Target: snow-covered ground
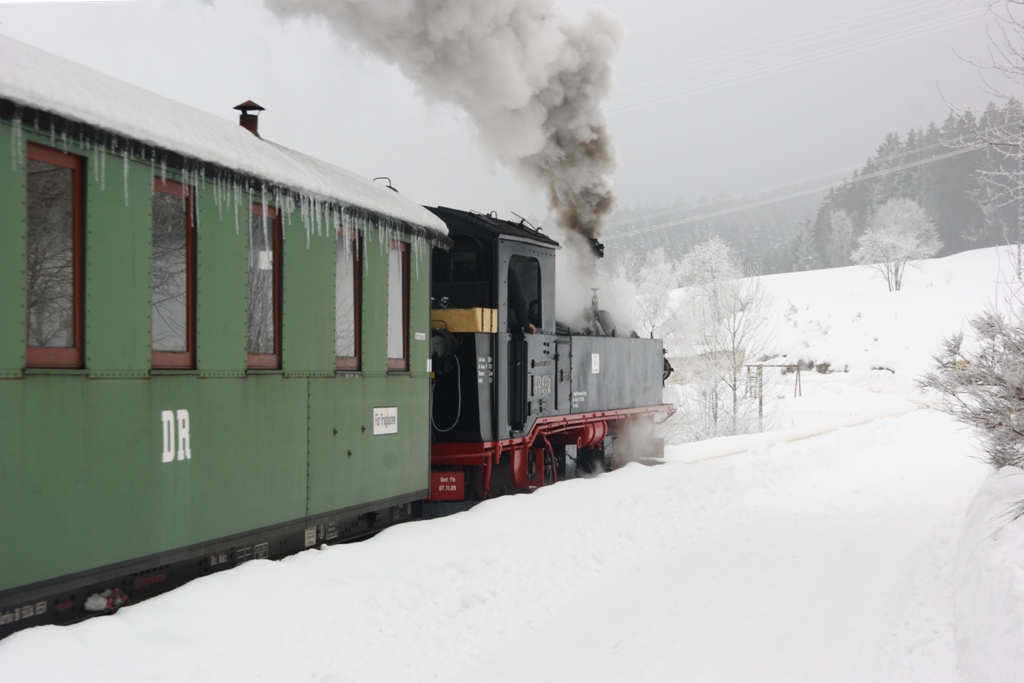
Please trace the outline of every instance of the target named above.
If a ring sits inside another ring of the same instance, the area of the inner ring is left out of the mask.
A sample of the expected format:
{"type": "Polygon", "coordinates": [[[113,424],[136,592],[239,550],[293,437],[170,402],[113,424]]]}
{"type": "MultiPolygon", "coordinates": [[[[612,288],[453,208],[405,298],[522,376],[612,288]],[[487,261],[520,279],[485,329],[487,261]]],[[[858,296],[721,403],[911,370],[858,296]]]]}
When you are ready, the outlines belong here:
{"type": "Polygon", "coordinates": [[[1019,680],[1024,662],[1023,528],[1002,514],[1024,491],[1020,470],[992,474],[976,460],[976,440],[915,389],[914,378],[928,366],[941,338],[964,327],[964,317],[996,303],[996,282],[1007,269],[1006,250],[982,250],[930,262],[908,274],[905,292],[891,294],[868,270],[851,268],[765,278],[778,311],[777,349],[791,360],[815,360],[850,372],[802,375],[802,395],[794,398],[789,375],[770,398],[777,427],[770,432],[674,447],[661,467],[632,466],[594,479],[565,482],[529,495],[489,501],[464,514],[392,529],[364,543],[309,551],[279,562],[256,561],[106,617],[69,627],[40,627],[0,640],[0,681],[451,681],[786,681],[987,682],[1019,680]]]}

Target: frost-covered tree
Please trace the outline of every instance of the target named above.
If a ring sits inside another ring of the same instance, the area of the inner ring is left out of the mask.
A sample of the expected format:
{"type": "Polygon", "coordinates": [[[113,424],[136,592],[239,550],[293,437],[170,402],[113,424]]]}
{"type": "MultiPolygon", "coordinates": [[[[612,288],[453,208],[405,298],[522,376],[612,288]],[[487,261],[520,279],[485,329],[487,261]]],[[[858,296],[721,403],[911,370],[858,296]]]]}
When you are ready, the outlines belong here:
{"type": "Polygon", "coordinates": [[[1019,302],[1008,316],[992,310],[975,318],[970,323],[973,333],[969,348],[965,348],[965,339],[962,332],[944,340],[942,355],[935,357],[936,369],[925,375],[920,384],[938,391],[946,400],[946,410],[960,421],[977,428],[984,443],[987,462],[997,468],[1008,465],[1024,467],[1024,321],[1020,312],[1024,309],[1019,302]]]}
{"type": "Polygon", "coordinates": [[[854,242],[853,231],[853,224],[849,214],[844,209],[833,209],[830,213],[830,224],[831,230],[828,237],[827,249],[828,263],[833,266],[845,266],[849,265],[854,242]]]}
{"type": "Polygon", "coordinates": [[[860,239],[858,248],[851,257],[855,262],[875,268],[883,275],[890,291],[897,291],[901,289],[906,267],[910,261],[930,257],[936,254],[942,245],[934,225],[922,207],[912,200],[900,198],[890,200],[880,206],[870,220],[867,229],[860,239]]]}
{"type": "Polygon", "coordinates": [[[681,324],[678,308],[674,303],[672,292],[679,287],[680,278],[677,264],[671,261],[661,247],[648,252],[642,261],[636,258],[627,260],[619,270],[620,276],[630,281],[636,291],[636,301],[632,316],[637,333],[642,336],[661,338],[670,346],[681,324]]]}
{"type": "Polygon", "coordinates": [[[717,238],[711,238],[690,251],[680,264],[681,282],[685,288],[686,304],[685,309],[691,351],[685,370],[700,423],[693,426],[696,438],[747,432],[756,424],[756,403],[745,395],[745,362],[763,351],[766,313],[764,293],[757,278],[742,278],[726,244],[717,238]]]}
{"type": "Polygon", "coordinates": [[[730,280],[740,277],[741,272],[734,262],[730,249],[724,241],[717,237],[711,237],[688,252],[679,265],[679,275],[683,286],[694,287],[703,290],[713,289],[716,284],[726,280],[730,280]]]}
{"type": "MultiPolygon", "coordinates": [[[[991,63],[981,67],[985,76],[984,87],[991,94],[1005,101],[1004,116],[989,117],[989,125],[982,128],[980,135],[987,144],[989,155],[997,157],[996,169],[987,168],[982,174],[983,183],[996,200],[990,201],[986,218],[992,220],[994,212],[993,207],[1005,208],[1012,207],[1010,213],[1017,218],[1004,221],[1011,234],[1010,241],[1018,242],[1017,259],[1017,278],[1024,281],[1024,254],[1020,251],[1024,236],[1021,231],[1024,221],[1019,214],[1024,203],[1024,106],[1017,97],[1024,82],[1024,0],[992,0],[988,8],[995,21],[995,26],[990,32],[991,63]]],[[[994,222],[997,229],[1003,227],[998,220],[994,222]]]]}
{"type": "Polygon", "coordinates": [[[795,272],[813,270],[816,265],[816,258],[813,235],[813,224],[807,219],[800,223],[792,241],[790,269],[795,272]]]}

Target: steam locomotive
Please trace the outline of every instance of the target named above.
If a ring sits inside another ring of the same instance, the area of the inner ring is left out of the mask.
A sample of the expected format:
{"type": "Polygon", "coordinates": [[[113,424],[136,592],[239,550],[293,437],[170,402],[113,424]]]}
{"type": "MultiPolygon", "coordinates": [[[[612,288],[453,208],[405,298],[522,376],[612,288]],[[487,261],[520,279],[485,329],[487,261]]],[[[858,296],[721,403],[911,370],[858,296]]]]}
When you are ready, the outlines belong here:
{"type": "Polygon", "coordinates": [[[624,460],[661,455],[662,445],[651,433],[652,420],[673,410],[661,402],[664,366],[662,342],[618,331],[611,316],[597,306],[596,292],[586,328],[574,330],[555,320],[555,252],[559,245],[539,230],[491,216],[445,208],[431,209],[448,225],[452,249],[434,251],[432,278],[435,305],[446,307],[432,311],[436,381],[434,386],[431,503],[446,502],[445,506],[428,506],[428,510],[458,510],[457,500],[473,502],[504,493],[528,491],[562,479],[609,469],[624,460]],[[616,456],[615,441],[631,426],[629,450],[616,456]],[[448,315],[448,311],[479,311],[484,315],[448,315]],[[494,319],[488,324],[486,311],[494,311],[494,319]]]}
{"type": "Polygon", "coordinates": [[[452,512],[497,495],[526,491],[658,450],[653,438],[621,444],[673,409],[661,403],[662,342],[623,334],[595,303],[585,329],[570,330],[555,320],[555,241],[527,225],[448,208],[425,209],[385,187],[260,138],[256,103],[239,104],[241,127],[154,95],[1,36],[0,39],[0,296],[0,637],[35,624],[71,622],[147,598],[196,577],[326,544],[361,538],[407,520],[452,512]]]}

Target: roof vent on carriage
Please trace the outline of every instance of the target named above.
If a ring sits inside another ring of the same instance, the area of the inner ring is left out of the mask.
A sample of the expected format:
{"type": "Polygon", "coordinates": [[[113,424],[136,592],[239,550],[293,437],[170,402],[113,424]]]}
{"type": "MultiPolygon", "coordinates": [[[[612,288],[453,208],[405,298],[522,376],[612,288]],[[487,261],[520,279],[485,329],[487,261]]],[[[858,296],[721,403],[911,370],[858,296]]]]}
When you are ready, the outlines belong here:
{"type": "Polygon", "coordinates": [[[258,129],[258,112],[265,111],[263,107],[252,101],[250,100],[233,107],[241,112],[239,119],[240,125],[255,135],[256,137],[261,138],[258,129]],[[249,113],[254,111],[257,113],[249,113]]]}

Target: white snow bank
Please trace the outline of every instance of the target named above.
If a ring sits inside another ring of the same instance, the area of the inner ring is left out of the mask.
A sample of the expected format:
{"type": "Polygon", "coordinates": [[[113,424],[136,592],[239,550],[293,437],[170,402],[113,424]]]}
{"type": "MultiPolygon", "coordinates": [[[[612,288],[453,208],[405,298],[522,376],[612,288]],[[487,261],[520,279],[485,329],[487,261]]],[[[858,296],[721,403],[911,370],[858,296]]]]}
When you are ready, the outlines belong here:
{"type": "Polygon", "coordinates": [[[258,138],[239,125],[155,94],[7,37],[0,34],[0,96],[16,103],[52,113],[195,159],[206,161],[258,177],[314,198],[354,206],[447,235],[447,228],[442,221],[418,204],[381,185],[345,170],[258,138]]]}
{"type": "Polygon", "coordinates": [[[923,411],[712,462],[628,468],[589,480],[568,481],[530,494],[488,501],[463,514],[389,529],[367,542],[308,551],[279,562],[253,561],[237,569],[197,580],[171,593],[71,627],[39,626],[0,641],[0,667],[4,681],[322,681],[449,681],[693,681],[955,683],[951,563],[962,514],[984,474],[984,466],[963,456],[972,449],[965,434],[945,414],[923,411]]]}
{"type": "Polygon", "coordinates": [[[1024,678],[1024,546],[1024,518],[1013,519],[1014,510],[1024,499],[1024,470],[1014,467],[1005,467],[988,477],[969,508],[955,561],[955,630],[958,664],[962,676],[971,683],[1016,683],[1024,678]]]}

